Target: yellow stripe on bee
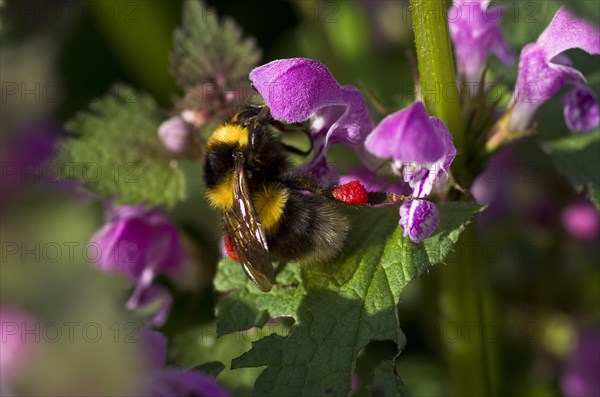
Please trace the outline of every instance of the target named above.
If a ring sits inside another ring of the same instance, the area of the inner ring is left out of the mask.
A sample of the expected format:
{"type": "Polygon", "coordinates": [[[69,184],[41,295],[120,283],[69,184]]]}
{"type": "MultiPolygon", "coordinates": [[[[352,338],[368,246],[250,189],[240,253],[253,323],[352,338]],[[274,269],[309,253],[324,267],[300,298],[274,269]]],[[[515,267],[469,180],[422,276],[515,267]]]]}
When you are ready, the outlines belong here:
{"type": "Polygon", "coordinates": [[[209,203],[212,207],[217,208],[224,210],[230,209],[233,205],[234,199],[234,174],[232,173],[221,182],[214,187],[207,190],[207,195],[209,203]]]}
{"type": "Polygon", "coordinates": [[[268,230],[276,226],[282,217],[286,203],[288,199],[288,192],[282,185],[276,184],[271,184],[267,185],[264,185],[259,191],[255,192],[252,196],[254,206],[257,213],[265,230],[268,230]]]}
{"type": "Polygon", "coordinates": [[[248,139],[249,131],[245,128],[239,125],[235,124],[225,124],[220,126],[215,130],[211,136],[208,141],[208,147],[219,143],[234,144],[239,144],[240,146],[244,146],[248,144],[248,139]]]}

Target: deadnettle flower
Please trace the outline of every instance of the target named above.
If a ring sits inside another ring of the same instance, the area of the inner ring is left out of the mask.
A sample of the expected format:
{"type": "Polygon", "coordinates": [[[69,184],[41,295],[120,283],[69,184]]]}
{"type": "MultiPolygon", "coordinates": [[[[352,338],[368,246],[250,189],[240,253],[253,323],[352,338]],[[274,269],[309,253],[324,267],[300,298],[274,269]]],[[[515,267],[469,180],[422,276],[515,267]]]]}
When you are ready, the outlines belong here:
{"type": "Polygon", "coordinates": [[[562,98],[563,109],[565,121],[569,129],[576,131],[580,131],[584,132],[594,130],[600,123],[600,110],[596,96],[590,88],[582,84],[576,84],[573,89],[566,93],[562,98]]]}
{"type": "MultiPolygon", "coordinates": [[[[447,173],[456,153],[451,134],[441,120],[429,116],[423,102],[416,102],[409,107],[392,114],[383,119],[367,138],[365,142],[366,149],[371,153],[380,158],[393,160],[392,166],[395,171],[402,174],[404,179],[412,189],[412,195],[419,198],[427,198],[436,184],[443,184],[447,179],[447,173]]],[[[400,223],[404,231],[404,236],[408,235],[414,242],[420,242],[431,235],[439,225],[439,212],[433,203],[425,200],[412,200],[403,203],[400,210],[400,223]]]]}
{"type": "Polygon", "coordinates": [[[568,397],[590,397],[600,395],[600,329],[596,327],[583,328],[579,331],[574,351],[571,353],[561,380],[561,385],[564,395],[568,397]]]}
{"type": "Polygon", "coordinates": [[[145,374],[140,381],[135,394],[142,396],[169,397],[189,396],[208,397],[229,397],[229,393],[226,389],[204,374],[198,371],[164,367],[167,359],[167,339],[158,332],[147,329],[143,329],[141,333],[141,352],[144,362],[145,374]]]}
{"type": "Polygon", "coordinates": [[[107,214],[107,223],[92,237],[91,242],[98,247],[100,254],[96,263],[102,270],[124,274],[135,286],[133,294],[127,304],[128,308],[134,310],[157,302],[159,307],[150,320],[153,325],[163,325],[170,311],[171,297],[165,288],[152,284],[156,276],[163,273],[167,274],[175,272],[182,267],[184,254],[182,245],[177,229],[166,216],[156,209],[146,210],[141,205],[135,206],[129,206],[125,205],[111,209],[107,214]]]}
{"type": "Polygon", "coordinates": [[[332,144],[339,143],[360,146],[373,126],[371,118],[363,97],[358,89],[350,85],[340,86],[328,69],[318,61],[302,58],[293,58],[274,61],[254,69],[250,74],[250,79],[269,107],[274,118],[289,123],[301,122],[310,119],[315,155],[308,169],[316,176],[327,181],[337,181],[337,174],[326,161],[327,147],[332,144]]]}
{"type": "Polygon", "coordinates": [[[552,97],[564,86],[569,84],[574,86],[574,91],[567,94],[563,100],[566,121],[569,128],[579,131],[587,131],[597,127],[599,121],[597,100],[590,90],[584,89],[586,80],[581,72],[571,66],[571,61],[562,53],[569,49],[578,48],[590,54],[600,54],[600,30],[588,22],[573,15],[565,7],[561,7],[557,12],[549,25],[539,37],[537,41],[524,47],[520,54],[519,69],[517,81],[512,101],[514,106],[510,121],[510,129],[514,131],[522,131],[527,129],[536,110],[544,102],[552,97]]]}
{"type": "Polygon", "coordinates": [[[495,53],[502,63],[508,64],[514,62],[514,54],[512,49],[507,43],[501,30],[500,25],[502,14],[502,7],[489,7],[489,0],[454,0],[453,5],[448,12],[449,31],[455,49],[459,71],[467,82],[479,82],[487,58],[491,52],[495,53]]]}

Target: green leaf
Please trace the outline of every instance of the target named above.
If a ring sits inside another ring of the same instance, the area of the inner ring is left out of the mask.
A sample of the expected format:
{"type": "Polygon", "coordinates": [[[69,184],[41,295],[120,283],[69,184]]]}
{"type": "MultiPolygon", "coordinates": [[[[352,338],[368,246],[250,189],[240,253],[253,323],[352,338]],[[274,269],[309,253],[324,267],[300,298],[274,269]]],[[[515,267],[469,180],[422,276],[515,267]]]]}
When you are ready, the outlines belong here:
{"type": "Polygon", "coordinates": [[[214,323],[197,326],[176,335],[171,342],[169,352],[171,362],[184,368],[195,368],[215,376],[217,381],[223,384],[236,395],[248,395],[256,379],[262,370],[258,368],[248,368],[237,370],[231,370],[230,366],[232,359],[247,351],[251,346],[251,342],[260,339],[266,331],[284,333],[284,328],[279,325],[274,325],[260,329],[254,329],[242,332],[233,333],[222,337],[217,337],[217,331],[214,323]],[[217,375],[215,371],[219,366],[223,366],[217,375]]]}
{"type": "Polygon", "coordinates": [[[215,10],[206,6],[204,2],[196,0],[186,0],[183,10],[183,25],[174,32],[174,48],[171,58],[171,72],[181,87],[187,90],[204,83],[215,83],[220,86],[225,83],[234,84],[245,78],[262,56],[253,38],[245,38],[240,28],[229,18],[218,19],[215,10]]]}
{"type": "Polygon", "coordinates": [[[156,104],[150,96],[138,93],[130,87],[123,85],[115,85],[109,94],[90,105],[90,111],[79,114],[66,125],[67,130],[77,136],[64,142],[61,147],[62,174],[68,179],[83,181],[83,187],[91,192],[110,197],[115,196],[119,204],[131,204],[144,203],[150,206],[162,205],[170,207],[185,197],[185,180],[176,160],[162,148],[157,133],[162,117],[156,104]]]}
{"type": "Polygon", "coordinates": [[[403,288],[412,280],[434,265],[443,261],[465,226],[480,206],[468,203],[440,204],[441,224],[436,234],[419,245],[402,236],[398,223],[397,209],[362,209],[354,211],[351,217],[354,232],[348,238],[345,256],[332,263],[301,267],[296,264],[286,264],[277,277],[278,286],[269,293],[262,293],[245,277],[240,266],[227,259],[221,262],[215,284],[218,291],[229,293],[217,306],[219,335],[265,324],[269,318],[285,316],[293,319],[295,323],[286,336],[270,335],[254,343],[251,350],[232,362],[232,368],[267,366],[256,382],[254,389],[255,395],[347,395],[358,352],[373,340],[392,340],[401,348],[405,340],[398,321],[396,308],[403,288]]]}
{"type": "Polygon", "coordinates": [[[542,147],[553,159],[559,171],[564,174],[577,190],[581,190],[587,187],[588,195],[597,207],[600,208],[600,174],[598,171],[598,153],[600,153],[600,130],[596,130],[595,132],[586,134],[578,133],[573,133],[567,137],[555,140],[543,142],[542,147]]]}
{"type": "Polygon", "coordinates": [[[210,362],[196,366],[194,369],[198,370],[212,377],[213,378],[215,378],[224,370],[225,366],[224,364],[218,361],[212,361],[210,362]]]}
{"type": "Polygon", "coordinates": [[[368,387],[372,397],[388,397],[395,396],[410,397],[411,394],[401,380],[396,371],[395,364],[390,361],[383,361],[375,370],[373,376],[373,383],[368,387]]]}
{"type": "Polygon", "coordinates": [[[296,311],[306,292],[301,283],[300,268],[296,266],[287,266],[277,275],[277,280],[280,285],[285,287],[275,288],[267,295],[251,284],[238,263],[230,259],[225,259],[219,265],[219,271],[214,281],[215,287],[218,291],[235,291],[223,297],[219,302],[217,308],[217,331],[219,336],[253,327],[262,327],[270,318],[283,317],[296,317],[296,311]]]}

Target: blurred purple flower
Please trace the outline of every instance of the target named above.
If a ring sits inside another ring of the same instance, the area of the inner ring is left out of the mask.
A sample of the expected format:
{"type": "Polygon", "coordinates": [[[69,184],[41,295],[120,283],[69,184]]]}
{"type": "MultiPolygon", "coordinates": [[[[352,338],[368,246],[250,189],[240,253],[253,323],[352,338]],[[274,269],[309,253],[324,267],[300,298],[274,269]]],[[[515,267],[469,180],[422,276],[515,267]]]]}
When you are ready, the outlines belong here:
{"type": "Polygon", "coordinates": [[[467,82],[479,82],[484,65],[490,52],[494,52],[499,59],[506,64],[514,62],[514,53],[507,43],[501,30],[500,25],[502,14],[502,8],[496,6],[489,9],[489,0],[454,0],[453,5],[448,11],[449,29],[456,53],[459,70],[467,82]]]}
{"type": "Polygon", "coordinates": [[[363,97],[359,90],[349,85],[340,86],[328,69],[318,61],[302,58],[292,58],[270,62],[251,71],[250,78],[254,86],[263,97],[274,118],[289,123],[301,122],[311,118],[311,131],[315,147],[315,154],[312,164],[316,174],[330,178],[333,169],[325,162],[328,145],[336,143],[355,145],[361,145],[373,126],[370,115],[363,97]]]}
{"type": "Polygon", "coordinates": [[[563,392],[566,397],[596,397],[600,395],[600,330],[596,327],[584,328],[579,331],[575,348],[568,360],[566,367],[561,379],[561,387],[563,392]]]}
{"type": "MultiPolygon", "coordinates": [[[[166,288],[158,285],[147,285],[145,280],[139,280],[130,299],[126,302],[126,307],[130,310],[134,311],[146,307],[153,305],[157,305],[157,308],[148,319],[149,323],[155,326],[160,326],[164,324],[169,316],[172,305],[172,297],[166,288]]],[[[146,275],[150,275],[152,273],[147,271],[146,275]]]]}
{"type": "Polygon", "coordinates": [[[172,397],[187,396],[210,397],[229,397],[230,395],[228,391],[209,377],[197,371],[187,370],[172,368],[168,368],[161,371],[156,372],[146,378],[143,383],[140,389],[140,395],[158,397],[172,397]]]}
{"type": "Polygon", "coordinates": [[[151,319],[153,325],[162,325],[166,319],[171,305],[171,297],[163,287],[151,286],[156,276],[163,273],[169,274],[179,270],[183,264],[184,252],[177,229],[166,216],[156,209],[146,210],[141,205],[133,206],[124,205],[119,207],[113,208],[107,212],[107,223],[92,237],[91,242],[99,248],[101,254],[96,264],[104,271],[122,273],[136,285],[131,298],[127,304],[128,309],[136,309],[157,302],[160,307],[151,319]]]}
{"type": "Polygon", "coordinates": [[[477,215],[477,222],[481,227],[489,224],[507,213],[510,207],[510,198],[511,186],[514,182],[518,164],[517,154],[513,145],[502,149],[488,160],[483,170],[475,179],[470,190],[472,195],[477,203],[488,207],[483,212],[477,215]]]}
{"type": "Polygon", "coordinates": [[[33,352],[35,346],[27,336],[34,339],[35,335],[29,334],[23,331],[34,328],[34,321],[30,314],[18,308],[9,306],[0,306],[0,379],[1,377],[0,395],[12,395],[10,388],[11,379],[17,375],[26,365],[33,352]]]}
{"type": "Polygon", "coordinates": [[[573,88],[562,97],[562,103],[564,107],[564,117],[568,128],[574,131],[587,132],[596,128],[600,123],[600,111],[597,99],[593,91],[588,87],[582,84],[576,84],[573,88]]]}
{"type": "Polygon", "coordinates": [[[228,391],[209,377],[199,371],[187,370],[176,368],[164,368],[167,357],[167,340],[161,333],[147,329],[143,329],[141,335],[141,352],[144,359],[144,365],[146,372],[140,382],[136,395],[146,396],[161,397],[196,396],[201,397],[227,397],[230,395],[228,391]]]}
{"type": "MultiPolygon", "coordinates": [[[[547,28],[541,34],[536,42],[527,45],[521,50],[518,76],[512,101],[514,105],[511,116],[510,127],[512,131],[521,131],[527,129],[536,110],[544,102],[556,94],[564,85],[571,84],[577,86],[583,85],[586,81],[581,72],[571,66],[570,60],[562,53],[569,49],[578,48],[590,54],[600,54],[600,30],[588,22],[573,15],[563,6],[557,12],[547,28]]],[[[568,97],[565,114],[567,122],[577,129],[583,127],[587,130],[597,127],[598,121],[589,110],[598,107],[595,97],[587,95],[586,99],[568,97]]]]}
{"type": "Polygon", "coordinates": [[[579,201],[570,205],[564,209],[561,216],[563,225],[566,230],[573,238],[581,240],[589,240],[598,236],[600,225],[600,214],[594,205],[589,202],[583,202],[579,201]]]}
{"type": "Polygon", "coordinates": [[[142,328],[140,335],[140,348],[143,359],[143,366],[147,371],[160,370],[165,366],[167,358],[167,347],[168,343],[166,338],[159,332],[146,328],[142,328]]]}
{"type": "Polygon", "coordinates": [[[55,182],[59,176],[54,172],[59,170],[54,167],[44,165],[57,154],[56,145],[57,141],[61,135],[61,126],[55,121],[51,119],[43,119],[26,125],[10,137],[2,136],[2,145],[0,146],[1,170],[0,196],[3,202],[16,192],[17,188],[25,183],[46,181],[55,182]]]}
{"type": "MultiPolygon", "coordinates": [[[[416,102],[409,107],[392,114],[383,119],[367,138],[365,142],[366,149],[377,157],[393,160],[393,169],[402,174],[404,179],[412,189],[412,195],[419,198],[425,198],[429,196],[435,184],[444,184],[447,178],[447,173],[456,153],[451,134],[441,120],[429,116],[423,102],[416,102]]],[[[439,223],[439,213],[433,204],[425,201],[404,202],[401,208],[401,223],[405,236],[409,235],[414,242],[419,242],[431,235],[439,223]]]]}

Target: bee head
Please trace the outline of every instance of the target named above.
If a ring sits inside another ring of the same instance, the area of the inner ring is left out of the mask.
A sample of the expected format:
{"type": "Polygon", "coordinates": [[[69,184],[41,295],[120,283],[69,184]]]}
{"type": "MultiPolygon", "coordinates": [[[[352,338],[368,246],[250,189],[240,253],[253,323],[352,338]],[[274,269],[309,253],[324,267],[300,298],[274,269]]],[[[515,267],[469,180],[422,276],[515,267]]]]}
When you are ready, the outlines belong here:
{"type": "Polygon", "coordinates": [[[253,175],[261,175],[265,178],[272,178],[280,173],[287,168],[288,164],[287,157],[282,145],[278,140],[274,138],[267,126],[260,126],[249,131],[248,145],[245,149],[246,163],[248,170],[253,171],[253,175]]]}

